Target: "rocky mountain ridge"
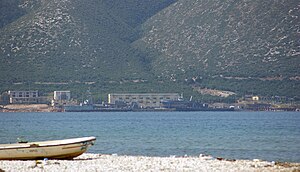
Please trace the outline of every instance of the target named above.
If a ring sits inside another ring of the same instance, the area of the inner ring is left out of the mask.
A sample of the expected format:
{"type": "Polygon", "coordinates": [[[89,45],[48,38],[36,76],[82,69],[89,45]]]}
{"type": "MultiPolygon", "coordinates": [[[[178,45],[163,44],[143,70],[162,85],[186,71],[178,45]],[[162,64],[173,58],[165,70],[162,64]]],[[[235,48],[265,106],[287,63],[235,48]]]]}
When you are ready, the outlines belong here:
{"type": "Polygon", "coordinates": [[[41,89],[52,86],[53,88],[77,90],[92,88],[96,92],[103,94],[116,91],[147,92],[182,92],[202,96],[197,90],[206,89],[215,89],[233,92],[236,95],[250,94],[295,96],[300,95],[299,88],[300,76],[299,47],[299,2],[295,0],[272,0],[260,1],[236,0],[220,1],[198,0],[193,1],[175,0],[151,1],[125,0],[119,3],[111,0],[92,0],[88,2],[84,2],[77,0],[53,0],[49,1],[41,0],[12,0],[9,5],[5,0],[0,0],[1,4],[5,4],[11,8],[18,6],[17,11],[0,13],[0,22],[0,59],[1,69],[0,76],[1,90],[34,88],[41,89]]]}

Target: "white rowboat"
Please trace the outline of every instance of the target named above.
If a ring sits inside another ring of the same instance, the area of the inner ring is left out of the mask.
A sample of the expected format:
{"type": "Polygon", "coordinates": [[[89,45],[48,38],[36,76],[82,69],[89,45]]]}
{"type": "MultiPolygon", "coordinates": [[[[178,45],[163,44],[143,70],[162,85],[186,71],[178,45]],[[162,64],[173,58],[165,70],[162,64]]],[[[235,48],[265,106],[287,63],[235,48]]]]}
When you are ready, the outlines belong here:
{"type": "Polygon", "coordinates": [[[7,144],[0,144],[0,160],[23,160],[42,159],[46,158],[51,159],[72,159],[84,153],[90,146],[94,145],[96,138],[94,137],[84,137],[82,138],[78,138],[59,140],[46,141],[36,142],[21,143],[7,144]]]}

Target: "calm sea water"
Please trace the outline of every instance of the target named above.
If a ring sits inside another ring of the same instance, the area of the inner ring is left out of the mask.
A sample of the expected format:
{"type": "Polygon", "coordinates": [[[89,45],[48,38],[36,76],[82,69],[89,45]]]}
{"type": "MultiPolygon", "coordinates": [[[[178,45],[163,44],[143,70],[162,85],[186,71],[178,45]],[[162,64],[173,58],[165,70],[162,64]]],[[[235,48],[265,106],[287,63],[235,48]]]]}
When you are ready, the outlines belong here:
{"type": "Polygon", "coordinates": [[[92,153],[130,155],[161,156],[167,156],[174,155],[181,156],[185,155],[194,156],[201,154],[209,154],[215,157],[221,157],[235,159],[252,159],[257,158],[272,161],[279,161],[300,162],[300,112],[116,112],[110,113],[98,112],[96,113],[0,113],[0,143],[14,143],[18,137],[22,137],[30,141],[38,141],[56,139],[62,139],[87,136],[97,136],[96,144],[87,152],[92,153]]]}

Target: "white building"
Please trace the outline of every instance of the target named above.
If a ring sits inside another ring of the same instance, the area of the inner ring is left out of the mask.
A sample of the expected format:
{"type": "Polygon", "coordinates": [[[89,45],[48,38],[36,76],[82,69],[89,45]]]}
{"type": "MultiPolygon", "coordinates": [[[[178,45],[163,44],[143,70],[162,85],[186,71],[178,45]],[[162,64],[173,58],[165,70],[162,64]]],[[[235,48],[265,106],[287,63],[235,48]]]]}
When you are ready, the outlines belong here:
{"type": "Polygon", "coordinates": [[[70,91],[54,91],[54,100],[57,101],[69,101],[71,99],[71,95],[70,91]]]}
{"type": "Polygon", "coordinates": [[[157,108],[162,107],[161,101],[178,100],[180,97],[178,93],[140,93],[142,94],[136,93],[126,93],[118,94],[114,93],[112,94],[108,94],[108,103],[112,104],[116,104],[116,102],[124,102],[129,105],[133,103],[137,103],[141,108],[157,108]]]}

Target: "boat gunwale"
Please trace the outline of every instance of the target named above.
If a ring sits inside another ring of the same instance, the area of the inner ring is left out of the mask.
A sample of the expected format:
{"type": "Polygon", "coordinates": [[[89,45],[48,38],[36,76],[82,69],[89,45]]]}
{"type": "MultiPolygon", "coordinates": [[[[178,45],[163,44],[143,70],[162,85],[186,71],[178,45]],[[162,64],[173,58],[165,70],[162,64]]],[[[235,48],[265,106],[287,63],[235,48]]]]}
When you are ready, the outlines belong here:
{"type": "Polygon", "coordinates": [[[74,144],[78,144],[84,142],[91,142],[96,141],[96,137],[86,137],[82,138],[75,138],[71,139],[55,140],[51,141],[50,142],[69,141],[77,139],[86,139],[84,140],[80,140],[75,142],[63,143],[59,143],[45,144],[47,142],[49,142],[49,141],[34,142],[22,143],[5,144],[1,144],[3,145],[6,145],[1,147],[1,145],[0,143],[0,152],[1,150],[18,149],[22,149],[37,148],[48,147],[65,146],[74,144]],[[39,144],[43,143],[42,144],[42,145],[39,144]],[[34,144],[34,148],[33,146],[34,144]],[[91,139],[88,139],[89,138],[91,139]],[[44,145],[43,144],[44,142],[44,145]],[[6,146],[8,147],[5,147],[6,146]]]}

